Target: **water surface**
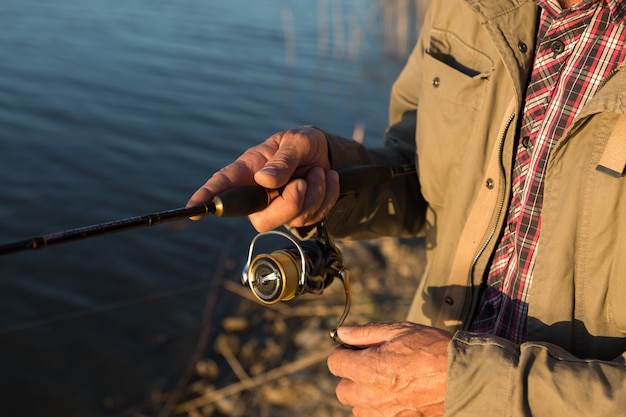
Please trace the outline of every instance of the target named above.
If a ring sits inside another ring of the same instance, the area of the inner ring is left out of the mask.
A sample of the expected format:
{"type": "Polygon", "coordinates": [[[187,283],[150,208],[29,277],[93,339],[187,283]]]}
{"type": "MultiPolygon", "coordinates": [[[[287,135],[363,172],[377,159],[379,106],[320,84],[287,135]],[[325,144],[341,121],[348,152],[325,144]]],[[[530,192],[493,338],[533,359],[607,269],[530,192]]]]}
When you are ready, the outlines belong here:
{"type": "MultiPolygon", "coordinates": [[[[311,2],[282,0],[188,0],[184,1],[140,0],[3,0],[0,13],[0,244],[55,231],[183,206],[192,192],[214,171],[277,130],[312,123],[349,137],[358,122],[366,127],[366,144],[378,145],[386,122],[388,90],[402,63],[383,55],[375,1],[352,0],[311,2]]],[[[0,258],[0,413],[13,416],[99,416],[112,414],[111,403],[120,409],[147,400],[151,392],[171,389],[194,347],[210,283],[217,273],[236,281],[253,231],[244,219],[208,219],[194,223],[184,222],[131,231],[0,258]]]]}

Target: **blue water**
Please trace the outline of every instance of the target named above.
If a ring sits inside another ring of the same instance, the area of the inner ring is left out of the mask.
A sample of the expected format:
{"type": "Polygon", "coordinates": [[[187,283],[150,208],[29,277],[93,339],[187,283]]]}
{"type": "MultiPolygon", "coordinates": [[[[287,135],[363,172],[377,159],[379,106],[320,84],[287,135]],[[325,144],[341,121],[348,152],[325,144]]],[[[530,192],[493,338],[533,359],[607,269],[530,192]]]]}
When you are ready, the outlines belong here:
{"type": "MultiPolygon", "coordinates": [[[[51,232],[183,206],[190,194],[216,170],[275,131],[310,123],[349,137],[357,123],[365,124],[365,144],[379,145],[386,122],[388,91],[402,63],[383,54],[379,13],[374,0],[346,0],[310,2],[287,0],[57,0],[2,0],[0,10],[0,244],[51,232]]],[[[10,416],[103,416],[148,401],[151,392],[172,389],[185,366],[196,341],[207,294],[215,277],[237,280],[253,230],[244,219],[206,219],[199,222],[180,222],[90,239],[0,258],[0,414],[10,416]]]]}

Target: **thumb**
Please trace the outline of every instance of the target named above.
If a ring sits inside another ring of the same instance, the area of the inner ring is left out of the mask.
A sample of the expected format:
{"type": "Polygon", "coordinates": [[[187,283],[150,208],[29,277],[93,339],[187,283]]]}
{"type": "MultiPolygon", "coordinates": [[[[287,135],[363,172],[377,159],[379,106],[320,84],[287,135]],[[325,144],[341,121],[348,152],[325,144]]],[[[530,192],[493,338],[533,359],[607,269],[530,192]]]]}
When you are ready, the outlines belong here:
{"type": "Polygon", "coordinates": [[[293,170],[285,167],[280,167],[273,164],[270,162],[254,174],[254,179],[257,184],[269,189],[276,189],[286,184],[293,174],[293,170]]]}
{"type": "Polygon", "coordinates": [[[343,326],[337,329],[338,336],[343,343],[356,347],[364,348],[380,346],[392,340],[398,336],[406,332],[408,329],[407,323],[394,323],[390,324],[382,323],[369,323],[369,324],[358,326],[343,326]]]}
{"type": "Polygon", "coordinates": [[[283,145],[276,152],[266,163],[261,169],[254,174],[254,180],[260,185],[264,187],[273,189],[278,188],[286,184],[291,179],[299,165],[299,161],[297,151],[294,147],[287,145],[283,145]]]}

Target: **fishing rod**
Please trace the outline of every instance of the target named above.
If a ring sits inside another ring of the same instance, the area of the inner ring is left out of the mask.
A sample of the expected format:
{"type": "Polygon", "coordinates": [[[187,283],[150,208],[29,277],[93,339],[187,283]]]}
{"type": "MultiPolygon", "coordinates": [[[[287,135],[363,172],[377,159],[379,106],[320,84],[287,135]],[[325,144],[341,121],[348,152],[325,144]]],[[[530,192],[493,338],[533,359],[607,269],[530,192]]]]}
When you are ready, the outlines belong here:
{"type": "MultiPolygon", "coordinates": [[[[0,245],[0,256],[30,250],[40,249],[53,245],[141,227],[148,227],[163,223],[201,215],[215,215],[219,217],[236,217],[245,216],[264,209],[281,194],[282,189],[268,189],[258,186],[243,186],[233,188],[217,195],[211,202],[194,206],[174,209],[72,229],[51,233],[5,244],[0,245]]],[[[346,194],[363,190],[383,183],[394,177],[415,173],[416,169],[414,165],[405,165],[398,167],[392,167],[373,165],[362,165],[338,170],[339,176],[340,194],[346,194]]]]}

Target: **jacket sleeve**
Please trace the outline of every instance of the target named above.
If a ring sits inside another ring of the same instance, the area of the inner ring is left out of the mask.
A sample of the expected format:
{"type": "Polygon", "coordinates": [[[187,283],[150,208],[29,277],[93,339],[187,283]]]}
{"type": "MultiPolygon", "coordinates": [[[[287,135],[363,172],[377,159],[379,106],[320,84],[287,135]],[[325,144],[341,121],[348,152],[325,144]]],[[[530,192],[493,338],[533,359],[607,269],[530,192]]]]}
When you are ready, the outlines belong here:
{"type": "Polygon", "coordinates": [[[486,415],[519,417],[524,416],[570,416],[621,417],[626,416],[626,354],[611,361],[587,360],[579,359],[557,346],[548,343],[528,342],[520,346],[499,337],[458,332],[449,346],[448,380],[446,390],[445,416],[482,416],[486,415]]]}
{"type": "MultiPolygon", "coordinates": [[[[413,236],[418,235],[423,225],[426,205],[419,190],[419,183],[415,173],[393,178],[386,183],[360,192],[342,194],[326,220],[327,226],[333,235],[337,237],[356,239],[366,239],[387,236],[413,236]]],[[[408,156],[394,148],[366,149],[356,142],[341,139],[328,134],[329,140],[333,170],[345,167],[372,164],[393,167],[414,163],[408,156]]]]}

